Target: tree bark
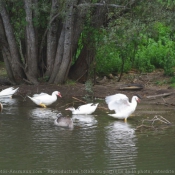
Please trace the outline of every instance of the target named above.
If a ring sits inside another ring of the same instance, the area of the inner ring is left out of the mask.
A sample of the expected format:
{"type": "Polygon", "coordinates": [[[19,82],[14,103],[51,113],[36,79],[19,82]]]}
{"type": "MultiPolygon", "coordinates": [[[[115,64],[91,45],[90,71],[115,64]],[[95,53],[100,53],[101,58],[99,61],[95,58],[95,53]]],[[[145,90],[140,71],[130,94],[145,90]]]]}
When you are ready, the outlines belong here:
{"type": "Polygon", "coordinates": [[[62,83],[66,80],[67,76],[67,71],[69,68],[72,60],[72,56],[71,52],[72,48],[72,39],[73,23],[74,15],[73,6],[76,4],[77,0],[72,0],[68,1],[66,6],[67,6],[68,11],[67,12],[65,24],[65,31],[64,44],[63,48],[64,46],[63,58],[61,63],[60,68],[56,77],[54,81],[55,84],[62,83]]]}
{"type": "Polygon", "coordinates": [[[63,25],[59,39],[55,59],[54,65],[51,76],[49,80],[49,83],[53,83],[57,84],[59,83],[63,83],[67,77],[67,72],[70,66],[72,58],[71,52],[72,46],[72,33],[73,25],[74,13],[73,8],[76,3],[77,5],[77,0],[68,0],[66,3],[66,8],[65,10],[66,16],[64,20],[63,25]]]}
{"type": "MultiPolygon", "coordinates": [[[[5,62],[11,63],[11,66],[8,66],[9,69],[11,67],[13,73],[13,77],[14,77],[16,83],[20,83],[24,80],[23,79],[25,76],[24,72],[22,68],[22,63],[20,59],[18,50],[12,26],[11,25],[9,17],[4,5],[3,1],[1,1],[0,4],[0,12],[2,19],[4,28],[7,41],[9,50],[8,57],[9,60],[5,62]]],[[[7,59],[5,56],[4,59],[7,59]]],[[[5,55],[5,51],[4,49],[4,53],[5,55]]],[[[10,71],[9,74],[11,74],[10,71]]],[[[11,77],[12,79],[12,76],[11,77]]]]}
{"type": "Polygon", "coordinates": [[[7,73],[9,78],[11,82],[13,82],[14,85],[15,83],[15,78],[14,78],[10,62],[8,61],[11,60],[10,56],[11,58],[10,52],[9,50],[7,41],[5,36],[5,32],[3,26],[2,20],[0,17],[0,44],[2,51],[3,60],[4,60],[7,73]]]}
{"type": "MultiPolygon", "coordinates": [[[[55,20],[50,24],[50,20],[48,25],[49,28],[47,36],[47,55],[46,66],[47,64],[46,71],[45,76],[46,76],[50,77],[54,66],[54,63],[55,59],[58,40],[58,23],[59,23],[57,19],[53,19],[55,20]]],[[[58,7],[57,8],[58,4],[58,1],[56,0],[52,0],[52,4],[50,16],[50,19],[51,21],[53,17],[58,14],[58,9],[57,11],[58,7]]]]}
{"type": "MultiPolygon", "coordinates": [[[[70,69],[72,58],[76,53],[78,49],[78,44],[85,22],[89,22],[85,25],[93,26],[95,31],[103,24],[108,6],[100,0],[93,4],[91,0],[83,1],[85,0],[72,0],[60,1],[56,0],[48,1],[28,0],[24,0],[17,5],[10,1],[9,2],[0,0],[0,11],[3,21],[3,27],[5,30],[5,38],[7,45],[2,48],[5,61],[9,75],[16,82],[25,78],[32,84],[38,84],[38,78],[45,76],[49,76],[49,83],[54,83],[56,84],[65,82],[70,69]],[[24,44],[20,44],[18,49],[14,34],[12,24],[14,25],[14,29],[19,25],[25,26],[25,16],[18,16],[20,13],[23,14],[23,10],[18,13],[14,13],[14,8],[18,9],[24,6],[26,17],[25,34],[20,29],[20,33],[26,35],[24,39],[18,35],[18,41],[22,40],[24,44]],[[48,25],[46,29],[43,28],[43,20],[39,21],[40,17],[43,19],[43,15],[47,17],[48,11],[43,11],[42,8],[38,8],[39,4],[46,5],[45,10],[51,5],[52,2],[52,6],[50,10],[50,18],[48,21],[48,25]],[[10,15],[17,15],[12,20],[21,20],[22,22],[10,24],[10,15]],[[13,6],[13,12],[8,14],[6,10],[6,6],[8,7],[13,6]],[[39,22],[39,25],[33,25],[33,18],[39,22]],[[38,35],[38,31],[45,32],[38,35]],[[37,48],[40,43],[40,49],[37,48]],[[92,23],[89,23],[91,19],[92,23]],[[24,60],[22,64],[22,60],[24,60]]],[[[89,39],[82,41],[82,50],[79,56],[71,70],[69,75],[76,79],[80,78],[83,74],[87,78],[89,68],[94,59],[95,49],[94,41],[92,38],[92,32],[84,36],[89,39]]],[[[114,4],[110,7],[119,7],[114,4]]]]}
{"type": "MultiPolygon", "coordinates": [[[[95,43],[93,40],[92,35],[89,31],[87,38],[86,36],[84,43],[86,43],[82,49],[80,54],[77,60],[73,66],[71,68],[69,72],[69,77],[73,79],[73,80],[77,80],[84,83],[87,80],[90,66],[94,59],[95,55],[95,43]]],[[[92,15],[91,22],[91,26],[95,27],[94,28],[94,30],[96,30],[101,27],[105,20],[105,17],[107,10],[106,6],[101,6],[97,8],[96,7],[92,15]]]]}
{"type": "Polygon", "coordinates": [[[25,0],[24,2],[25,6],[24,4],[26,15],[26,23],[27,21],[26,30],[26,63],[25,70],[27,77],[30,82],[34,84],[38,84],[38,79],[37,81],[38,73],[38,69],[37,64],[38,66],[37,55],[37,49],[36,37],[34,27],[32,21],[32,1],[30,0],[25,0]]]}
{"type": "Polygon", "coordinates": [[[65,35],[64,24],[63,27],[61,31],[61,35],[60,35],[58,43],[57,50],[55,58],[54,65],[51,76],[49,80],[49,83],[54,83],[55,78],[57,74],[61,64],[63,53],[64,50],[62,42],[63,44],[64,42],[64,37],[65,35]]]}

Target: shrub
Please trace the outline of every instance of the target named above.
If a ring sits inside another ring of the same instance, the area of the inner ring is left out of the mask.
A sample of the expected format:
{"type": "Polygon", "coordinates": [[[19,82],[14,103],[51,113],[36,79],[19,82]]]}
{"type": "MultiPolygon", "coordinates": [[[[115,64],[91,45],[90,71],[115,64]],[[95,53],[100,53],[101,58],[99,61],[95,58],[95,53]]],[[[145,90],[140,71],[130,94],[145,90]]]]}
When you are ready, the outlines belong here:
{"type": "MultiPolygon", "coordinates": [[[[117,73],[121,71],[122,63],[122,58],[120,57],[120,53],[116,50],[116,46],[113,44],[108,44],[110,45],[105,45],[99,48],[98,49],[96,56],[96,64],[97,62],[96,70],[98,74],[106,75],[110,73],[117,73]]],[[[124,67],[124,72],[125,72],[131,69],[131,64],[130,62],[127,58],[123,61],[125,62],[124,67]]]]}

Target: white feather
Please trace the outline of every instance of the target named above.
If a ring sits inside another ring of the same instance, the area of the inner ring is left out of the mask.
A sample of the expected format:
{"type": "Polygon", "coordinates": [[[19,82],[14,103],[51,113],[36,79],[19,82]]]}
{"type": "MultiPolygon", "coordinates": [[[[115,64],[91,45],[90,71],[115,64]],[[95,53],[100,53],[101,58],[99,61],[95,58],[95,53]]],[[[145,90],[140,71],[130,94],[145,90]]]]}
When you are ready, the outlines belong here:
{"type": "Polygon", "coordinates": [[[136,96],[133,96],[130,104],[128,97],[126,95],[122,94],[116,94],[114,95],[108,96],[105,98],[106,104],[107,102],[108,107],[110,110],[114,110],[115,112],[115,114],[107,114],[115,118],[122,119],[127,119],[135,110],[137,105],[137,101],[140,99],[136,96]]]}
{"type": "Polygon", "coordinates": [[[89,103],[87,104],[79,106],[76,110],[74,107],[71,107],[64,110],[68,110],[72,111],[72,114],[93,114],[91,113],[95,112],[96,109],[98,105],[98,103],[94,104],[93,103],[89,103]]]}
{"type": "Polygon", "coordinates": [[[0,97],[10,97],[15,93],[16,93],[19,88],[19,87],[15,89],[16,88],[10,87],[8,88],[7,88],[1,91],[0,93],[0,97]]]}
{"type": "Polygon", "coordinates": [[[43,104],[47,106],[52,104],[53,103],[57,100],[57,95],[61,97],[61,96],[60,92],[56,91],[55,91],[51,94],[53,95],[50,95],[46,93],[34,94],[33,97],[28,96],[28,98],[30,98],[36,105],[40,105],[43,104]]]}

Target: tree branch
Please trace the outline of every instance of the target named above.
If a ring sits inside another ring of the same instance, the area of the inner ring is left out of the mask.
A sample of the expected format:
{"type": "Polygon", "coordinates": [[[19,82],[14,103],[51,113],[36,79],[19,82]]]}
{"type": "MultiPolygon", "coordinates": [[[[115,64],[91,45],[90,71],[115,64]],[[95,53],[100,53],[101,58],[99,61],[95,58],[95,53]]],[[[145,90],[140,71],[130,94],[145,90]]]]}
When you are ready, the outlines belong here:
{"type": "Polygon", "coordinates": [[[80,4],[75,7],[85,7],[98,6],[104,6],[118,8],[125,8],[126,10],[126,6],[124,6],[113,4],[99,3],[82,3],[84,4],[80,4]]]}

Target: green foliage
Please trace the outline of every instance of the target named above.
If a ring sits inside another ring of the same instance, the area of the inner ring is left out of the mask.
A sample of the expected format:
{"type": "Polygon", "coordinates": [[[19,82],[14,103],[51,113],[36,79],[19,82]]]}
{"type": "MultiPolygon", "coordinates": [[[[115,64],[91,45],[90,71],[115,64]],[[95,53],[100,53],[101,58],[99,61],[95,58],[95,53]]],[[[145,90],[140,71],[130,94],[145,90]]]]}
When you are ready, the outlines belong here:
{"type": "Polygon", "coordinates": [[[175,65],[175,54],[174,52],[175,48],[174,35],[172,29],[168,26],[163,23],[159,22],[154,22],[151,26],[148,31],[144,30],[138,33],[137,32],[136,28],[126,30],[122,29],[114,30],[112,34],[111,32],[108,36],[107,33],[103,32],[103,41],[97,51],[96,57],[97,67],[97,73],[102,74],[116,73],[121,72],[122,60],[124,61],[124,72],[126,72],[132,68],[136,68],[141,72],[151,72],[157,68],[163,68],[165,75],[169,75],[171,76],[175,74],[173,68],[175,65]]]}
{"type": "Polygon", "coordinates": [[[153,37],[151,38],[148,36],[146,36],[147,40],[147,42],[143,42],[145,43],[140,45],[139,44],[137,52],[135,56],[135,63],[134,63],[136,68],[143,72],[150,72],[154,70],[156,68],[163,68],[166,75],[173,75],[173,68],[175,65],[175,53],[174,55],[175,44],[173,40],[171,39],[170,34],[170,29],[171,28],[167,27],[161,23],[155,23],[154,29],[154,33],[158,33],[157,34],[154,39],[153,37]]]}
{"type": "Polygon", "coordinates": [[[108,24],[108,28],[105,28],[101,34],[101,39],[98,44],[98,47],[96,56],[97,68],[97,72],[101,74],[107,74],[115,72],[120,72],[122,65],[122,59],[124,62],[124,72],[126,72],[132,68],[136,68],[142,72],[151,72],[157,68],[163,68],[165,75],[174,75],[175,59],[174,51],[175,49],[175,41],[174,28],[175,28],[173,20],[174,14],[170,10],[174,9],[175,5],[175,1],[171,0],[166,1],[160,0],[155,1],[140,1],[131,11],[133,12],[121,15],[120,10],[113,11],[108,14],[109,19],[113,19],[108,24]],[[118,14],[122,16],[118,17],[118,14]]]}
{"type": "Polygon", "coordinates": [[[170,83],[169,81],[171,87],[175,88],[175,77],[174,76],[170,79],[170,83]]]}
{"type": "Polygon", "coordinates": [[[96,57],[96,60],[97,64],[96,69],[97,73],[102,74],[108,74],[113,72],[117,72],[119,67],[121,67],[121,61],[117,52],[115,52],[114,47],[106,46],[106,45],[99,48],[98,49],[96,57]]]}
{"type": "MultiPolygon", "coordinates": [[[[111,44],[101,46],[103,47],[98,48],[96,56],[96,64],[97,62],[96,70],[98,74],[106,75],[110,73],[117,73],[121,71],[122,64],[122,60],[120,56],[120,52],[118,52],[116,51],[116,47],[113,43],[111,44]]],[[[130,64],[131,65],[130,61],[127,58],[124,66],[124,70],[125,72],[129,70],[131,68],[130,64]]]]}

